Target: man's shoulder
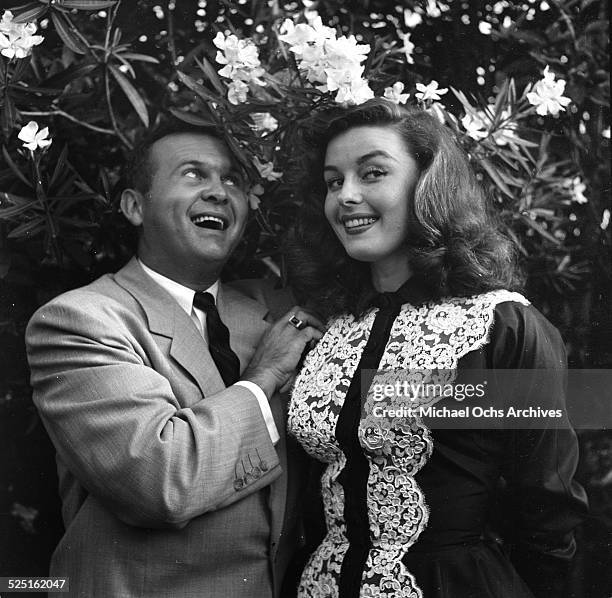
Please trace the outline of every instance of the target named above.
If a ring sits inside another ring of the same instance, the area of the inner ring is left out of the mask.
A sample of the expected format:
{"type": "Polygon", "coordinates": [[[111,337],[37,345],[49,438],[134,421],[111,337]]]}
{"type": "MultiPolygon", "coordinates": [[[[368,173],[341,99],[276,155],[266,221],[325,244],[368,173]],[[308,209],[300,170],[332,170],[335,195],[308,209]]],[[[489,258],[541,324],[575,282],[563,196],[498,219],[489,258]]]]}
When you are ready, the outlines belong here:
{"type": "Polygon", "coordinates": [[[266,279],[243,279],[227,283],[225,286],[230,289],[254,300],[267,308],[270,315],[273,319],[277,319],[288,311],[291,307],[295,305],[295,300],[291,291],[288,287],[280,288],[276,280],[266,279]]]}

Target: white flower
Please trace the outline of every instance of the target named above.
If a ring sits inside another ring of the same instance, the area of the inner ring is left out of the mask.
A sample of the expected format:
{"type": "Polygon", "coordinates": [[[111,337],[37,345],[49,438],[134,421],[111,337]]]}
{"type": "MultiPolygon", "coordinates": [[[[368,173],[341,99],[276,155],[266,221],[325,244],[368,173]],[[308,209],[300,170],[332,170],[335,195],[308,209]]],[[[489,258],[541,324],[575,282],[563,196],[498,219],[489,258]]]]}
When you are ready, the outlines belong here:
{"type": "Polygon", "coordinates": [[[435,0],[427,0],[427,4],[426,11],[428,15],[429,16],[435,18],[441,16],[441,11],[437,4],[435,0]]]}
{"type": "Polygon", "coordinates": [[[272,116],[269,112],[264,112],[260,113],[250,113],[251,118],[254,122],[253,129],[258,132],[269,131],[275,131],[278,127],[278,123],[277,119],[272,116]]]}
{"type": "Polygon", "coordinates": [[[610,126],[609,126],[601,132],[602,137],[607,138],[605,139],[610,139],[610,126]]]}
{"type": "Polygon", "coordinates": [[[543,78],[535,83],[532,91],[526,94],[526,96],[531,105],[535,105],[537,114],[544,116],[550,113],[551,115],[556,116],[560,111],[564,111],[566,106],[571,102],[570,98],[563,96],[566,84],[565,80],[561,79],[555,81],[555,74],[549,71],[549,67],[546,66],[543,73],[543,78]]]}
{"type": "Polygon", "coordinates": [[[414,64],[414,60],[412,55],[414,50],[415,46],[410,40],[411,33],[407,33],[400,36],[402,40],[403,44],[402,50],[406,57],[408,64],[414,64]]]}
{"type": "Polygon", "coordinates": [[[499,121],[494,130],[493,129],[495,110],[495,104],[491,104],[484,110],[480,110],[469,112],[460,120],[468,136],[478,141],[487,137],[491,137],[497,145],[502,146],[513,143],[516,137],[515,131],[517,127],[517,123],[510,120],[510,110],[502,110],[499,121]]]}
{"type": "Polygon", "coordinates": [[[283,174],[279,172],[274,171],[274,166],[272,162],[261,162],[257,156],[253,156],[253,162],[257,169],[261,177],[265,179],[270,181],[274,181],[282,178],[283,174]]]}
{"type": "Polygon", "coordinates": [[[47,126],[39,131],[39,126],[35,121],[31,121],[21,129],[17,137],[24,142],[23,146],[32,151],[32,152],[39,148],[43,149],[51,145],[53,139],[48,139],[49,131],[47,126]]]}
{"type": "Polygon", "coordinates": [[[407,27],[412,29],[418,25],[422,22],[422,17],[418,12],[414,12],[406,8],[403,13],[404,18],[404,22],[407,27]]]}
{"type": "Polygon", "coordinates": [[[13,23],[13,13],[7,9],[3,14],[0,24],[0,54],[10,59],[16,58],[21,59],[26,57],[31,54],[33,46],[38,45],[44,41],[44,37],[35,35],[37,27],[35,23],[13,23]]]}
{"type": "Polygon", "coordinates": [[[245,103],[247,100],[247,93],[249,88],[247,84],[242,81],[238,80],[236,81],[232,81],[228,86],[228,99],[233,105],[237,105],[241,103],[245,103]]]}
{"type": "Polygon", "coordinates": [[[466,113],[466,115],[460,120],[468,136],[476,141],[486,138],[488,135],[488,129],[487,124],[479,113],[466,113]]]}
{"type": "Polygon", "coordinates": [[[609,209],[604,209],[602,216],[602,220],[600,224],[600,228],[605,231],[609,225],[611,213],[609,209]]]}
{"type": "Polygon", "coordinates": [[[490,35],[492,31],[492,24],[488,22],[484,21],[480,21],[478,25],[478,28],[480,32],[484,35],[490,35]]]}
{"type": "Polygon", "coordinates": [[[583,194],[586,190],[586,185],[584,184],[579,176],[572,178],[569,186],[572,194],[573,195],[572,200],[579,204],[584,204],[588,202],[588,198],[583,194]]]}
{"type": "Polygon", "coordinates": [[[409,98],[409,94],[402,93],[404,89],[404,84],[401,82],[397,82],[391,87],[386,87],[384,91],[384,95],[383,97],[398,104],[405,104],[408,98],[409,98]]]}
{"type": "Polygon", "coordinates": [[[228,89],[228,99],[233,104],[245,103],[249,82],[265,87],[265,82],[260,77],[266,72],[260,65],[257,48],[251,40],[240,40],[234,35],[225,36],[219,31],[213,41],[214,45],[219,49],[216,56],[216,61],[220,64],[226,65],[218,71],[221,76],[231,80],[228,89]]]}
{"type": "Polygon", "coordinates": [[[416,83],[416,89],[420,92],[415,94],[415,97],[423,102],[427,100],[432,100],[436,101],[441,99],[441,95],[447,94],[448,88],[438,88],[438,81],[433,80],[426,86],[420,83],[416,83]]]}
{"type": "Polygon", "coordinates": [[[250,188],[247,192],[247,197],[249,205],[252,210],[257,210],[261,202],[260,197],[264,192],[264,189],[262,185],[258,183],[250,187],[250,188]]]}
{"type": "Polygon", "coordinates": [[[328,89],[334,92],[337,88],[337,93],[335,97],[335,101],[342,104],[359,105],[374,97],[374,92],[369,86],[367,80],[360,78],[348,77],[347,80],[338,84],[338,80],[330,77],[328,81],[332,86],[328,89]]]}

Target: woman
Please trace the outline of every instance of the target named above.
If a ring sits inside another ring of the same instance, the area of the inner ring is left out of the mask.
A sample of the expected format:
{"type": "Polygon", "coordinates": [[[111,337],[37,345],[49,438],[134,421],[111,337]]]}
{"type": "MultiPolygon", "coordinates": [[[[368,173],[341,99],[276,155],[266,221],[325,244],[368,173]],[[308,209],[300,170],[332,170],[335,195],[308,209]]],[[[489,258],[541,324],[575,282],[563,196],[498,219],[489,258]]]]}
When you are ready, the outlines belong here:
{"type": "MultiPolygon", "coordinates": [[[[570,427],[525,430],[429,429],[419,415],[376,416],[379,384],[399,376],[431,381],[435,372],[451,383],[460,372],[491,370],[491,381],[501,395],[509,388],[494,371],[501,368],[526,369],[521,381],[537,379],[528,370],[564,368],[566,360],[562,341],[556,329],[521,295],[511,290],[518,285],[511,246],[487,214],[485,200],[466,158],[448,130],[422,110],[408,110],[380,98],[356,107],[340,110],[313,128],[302,187],[303,207],[294,244],[292,285],[316,309],[330,318],[327,332],[307,357],[294,386],[289,414],[289,429],[310,455],[326,465],[320,481],[327,532],[302,573],[298,596],[505,598],[558,595],[553,588],[574,550],[573,531],[586,507],[583,490],[572,480],[577,458],[576,438],[570,427]],[[507,487],[504,521],[515,536],[496,541],[495,496],[501,480],[507,487]]],[[[563,375],[556,375],[537,397],[562,408],[563,375]]],[[[442,397],[420,396],[411,405],[437,405],[442,397]]]]}

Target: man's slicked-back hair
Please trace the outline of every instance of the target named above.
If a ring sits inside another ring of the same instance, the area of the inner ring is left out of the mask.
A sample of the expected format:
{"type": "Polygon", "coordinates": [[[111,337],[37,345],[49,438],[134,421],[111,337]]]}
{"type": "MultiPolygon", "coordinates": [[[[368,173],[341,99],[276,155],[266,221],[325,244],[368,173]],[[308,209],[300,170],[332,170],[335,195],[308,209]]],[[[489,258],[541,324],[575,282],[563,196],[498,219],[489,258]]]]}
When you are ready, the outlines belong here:
{"type": "Polygon", "coordinates": [[[159,140],[170,135],[186,133],[206,135],[219,140],[225,143],[223,132],[220,128],[213,126],[198,126],[173,118],[168,118],[145,132],[136,143],[128,158],[125,169],[126,186],[144,194],[149,191],[153,176],[153,170],[154,166],[151,161],[151,147],[159,140]]]}

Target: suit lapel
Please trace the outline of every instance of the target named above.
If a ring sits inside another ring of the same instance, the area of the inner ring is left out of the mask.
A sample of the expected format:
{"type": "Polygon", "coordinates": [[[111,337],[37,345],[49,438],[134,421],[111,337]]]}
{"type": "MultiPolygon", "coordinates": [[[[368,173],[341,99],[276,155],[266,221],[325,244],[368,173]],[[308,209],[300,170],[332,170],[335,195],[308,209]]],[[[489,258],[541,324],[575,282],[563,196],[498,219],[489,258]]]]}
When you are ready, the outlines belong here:
{"type": "Polygon", "coordinates": [[[116,282],[128,291],[139,303],[145,313],[151,333],[171,338],[170,354],[196,381],[204,397],[226,388],[211,357],[206,343],[191,319],[178,304],[173,297],[148,276],[134,257],[128,264],[115,275],[116,282]]]}

